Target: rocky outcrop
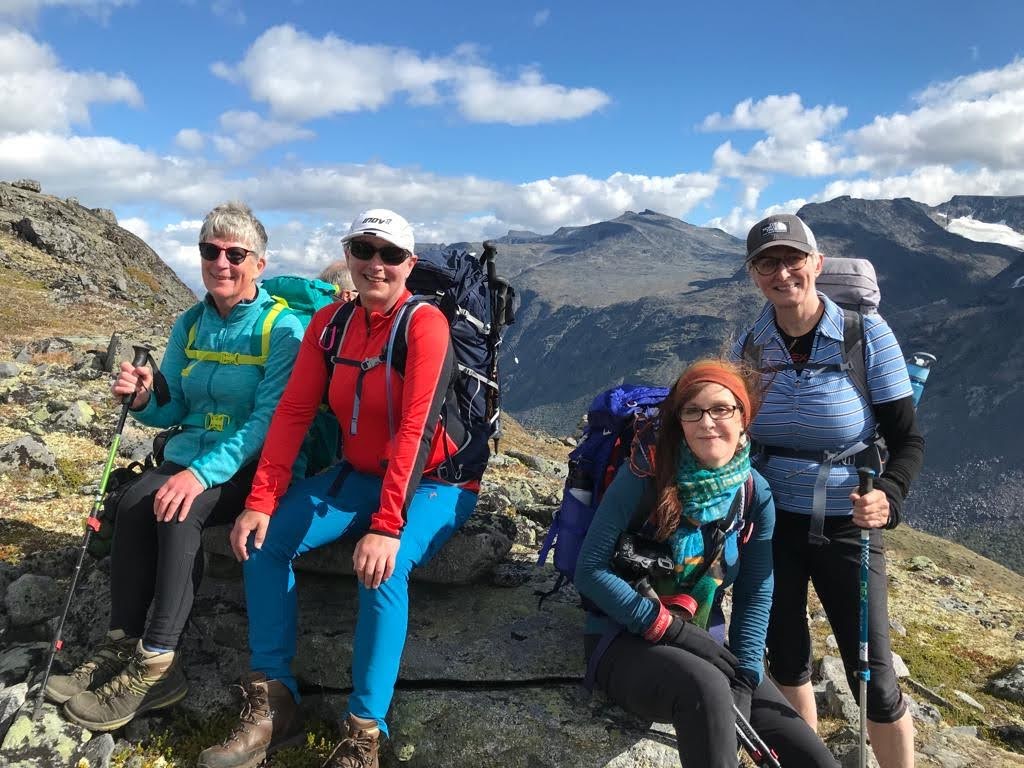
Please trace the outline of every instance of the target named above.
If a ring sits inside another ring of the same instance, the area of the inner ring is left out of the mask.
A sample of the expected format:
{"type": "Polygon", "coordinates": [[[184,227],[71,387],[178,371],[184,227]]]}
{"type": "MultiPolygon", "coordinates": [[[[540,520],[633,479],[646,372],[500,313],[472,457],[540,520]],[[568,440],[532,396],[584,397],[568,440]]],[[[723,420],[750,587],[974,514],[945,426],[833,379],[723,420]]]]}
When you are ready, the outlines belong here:
{"type": "Polygon", "coordinates": [[[0,239],[0,265],[43,283],[58,301],[77,302],[84,292],[109,301],[134,304],[137,312],[149,305],[165,313],[175,313],[195,302],[194,295],[152,249],[136,236],[118,226],[113,212],[105,209],[89,209],[70,199],[62,199],[41,193],[39,182],[22,180],[11,184],[0,182],[0,231],[10,234],[9,240],[0,239]]]}

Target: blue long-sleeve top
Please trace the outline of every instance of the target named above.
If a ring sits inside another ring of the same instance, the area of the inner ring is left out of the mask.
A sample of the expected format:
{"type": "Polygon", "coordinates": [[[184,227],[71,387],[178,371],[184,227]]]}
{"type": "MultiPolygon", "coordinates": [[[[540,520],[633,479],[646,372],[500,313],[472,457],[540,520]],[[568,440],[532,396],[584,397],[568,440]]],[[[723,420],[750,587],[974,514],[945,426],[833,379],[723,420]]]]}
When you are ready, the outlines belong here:
{"type": "MultiPolygon", "coordinates": [[[[237,365],[208,361],[192,361],[184,354],[194,312],[185,312],[175,321],[160,368],[167,380],[171,400],[161,407],[151,395],[145,407],[132,413],[137,420],[149,426],[165,428],[182,424],[186,418],[214,414],[226,416],[226,428],[219,431],[189,423],[165,445],[165,458],[189,469],[206,488],[226,482],[244,465],[258,457],[273,413],[291,373],[303,334],[301,321],[292,312],[284,312],[275,320],[270,336],[269,352],[265,365],[237,365]]],[[[261,286],[256,296],[233,307],[226,318],[221,317],[209,296],[204,299],[197,317],[194,348],[208,351],[251,354],[252,336],[263,333],[258,324],[265,309],[276,301],[261,286]]],[[[299,462],[304,469],[305,457],[300,454],[299,462]]]]}
{"type": "MultiPolygon", "coordinates": [[[[635,475],[625,463],[619,470],[603,497],[585,538],[578,558],[574,581],[579,592],[591,600],[605,615],[588,612],[585,627],[586,634],[602,634],[618,626],[641,636],[655,620],[658,609],[653,601],[640,595],[631,585],[611,570],[612,557],[620,534],[628,530],[650,480],[635,475]]],[[[759,683],[763,675],[763,655],[773,590],[773,567],[771,543],[775,520],[774,504],[767,482],[753,470],[754,498],[749,511],[754,527],[750,540],[739,548],[739,556],[726,572],[726,576],[715,597],[717,603],[726,587],[733,586],[733,604],[728,633],[730,650],[739,659],[739,668],[749,677],[759,683]]]]}

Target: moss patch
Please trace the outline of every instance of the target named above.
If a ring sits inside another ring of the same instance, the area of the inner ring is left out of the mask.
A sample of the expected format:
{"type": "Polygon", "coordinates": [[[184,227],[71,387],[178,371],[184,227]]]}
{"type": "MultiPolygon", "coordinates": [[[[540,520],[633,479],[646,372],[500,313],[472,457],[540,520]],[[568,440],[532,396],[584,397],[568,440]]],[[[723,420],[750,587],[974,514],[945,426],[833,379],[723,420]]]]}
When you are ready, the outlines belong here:
{"type": "MultiPolygon", "coordinates": [[[[111,761],[111,768],[125,768],[129,763],[136,768],[182,768],[195,765],[200,753],[209,746],[219,743],[230,731],[237,721],[237,716],[223,713],[201,720],[186,716],[177,717],[167,729],[151,736],[128,750],[118,753],[111,761]]],[[[274,754],[272,763],[275,768],[320,768],[336,742],[335,728],[321,721],[309,721],[306,730],[306,742],[303,746],[287,749],[274,754]]]]}

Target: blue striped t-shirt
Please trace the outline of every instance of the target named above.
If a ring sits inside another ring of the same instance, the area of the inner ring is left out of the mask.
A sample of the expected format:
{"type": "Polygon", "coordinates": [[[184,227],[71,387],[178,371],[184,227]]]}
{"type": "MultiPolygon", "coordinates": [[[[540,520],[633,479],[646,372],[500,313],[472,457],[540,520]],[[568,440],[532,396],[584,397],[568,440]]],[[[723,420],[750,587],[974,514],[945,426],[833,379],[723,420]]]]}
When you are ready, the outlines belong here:
{"type": "MultiPolygon", "coordinates": [[[[788,370],[762,374],[762,384],[766,387],[761,408],[749,431],[755,441],[768,445],[807,451],[836,451],[872,437],[876,425],[875,414],[844,372],[812,370],[815,365],[841,364],[844,319],[843,310],[827,297],[819,292],[826,309],[815,331],[807,367],[800,372],[788,370]]],[[[902,350],[887,323],[877,314],[866,314],[864,318],[866,374],[872,403],[877,404],[898,400],[912,394],[902,350]]],[[[812,495],[819,464],[808,460],[771,455],[758,468],[770,485],[778,508],[808,514],[812,512],[812,495]]],[[[774,308],[768,303],[748,333],[753,334],[753,342],[762,346],[762,367],[786,365],[792,361],[776,327],[774,308]]],[[[850,465],[832,466],[827,483],[826,515],[847,515],[851,513],[849,494],[858,484],[856,468],[850,465]]],[[[744,335],[733,347],[731,354],[736,361],[742,358],[744,335]]]]}

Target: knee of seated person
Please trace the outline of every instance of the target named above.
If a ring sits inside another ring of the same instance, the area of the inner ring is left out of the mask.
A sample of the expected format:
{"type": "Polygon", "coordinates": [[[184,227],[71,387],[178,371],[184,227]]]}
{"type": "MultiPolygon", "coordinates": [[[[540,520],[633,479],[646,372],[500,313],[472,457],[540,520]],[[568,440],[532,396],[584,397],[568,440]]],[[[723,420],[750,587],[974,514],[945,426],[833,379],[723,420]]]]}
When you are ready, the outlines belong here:
{"type": "Polygon", "coordinates": [[[731,713],[733,699],[728,678],[709,663],[698,668],[665,675],[663,686],[677,695],[672,707],[673,713],[700,708],[713,715],[717,713],[731,713]]]}

